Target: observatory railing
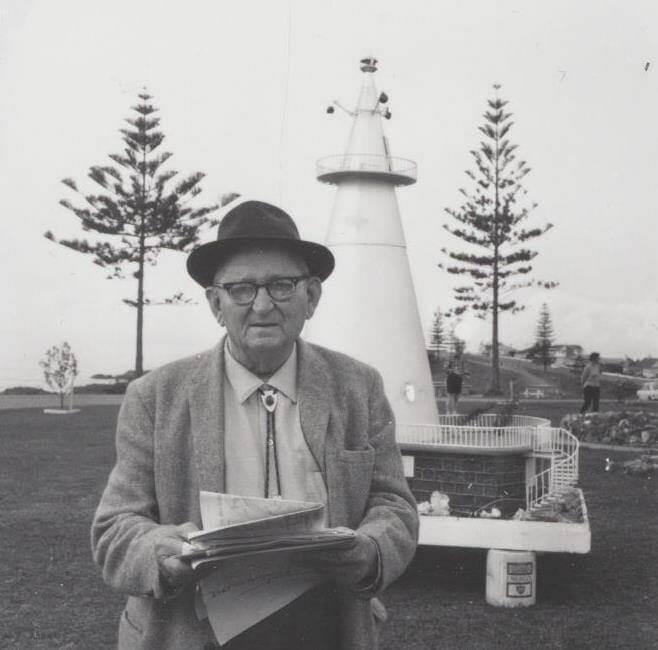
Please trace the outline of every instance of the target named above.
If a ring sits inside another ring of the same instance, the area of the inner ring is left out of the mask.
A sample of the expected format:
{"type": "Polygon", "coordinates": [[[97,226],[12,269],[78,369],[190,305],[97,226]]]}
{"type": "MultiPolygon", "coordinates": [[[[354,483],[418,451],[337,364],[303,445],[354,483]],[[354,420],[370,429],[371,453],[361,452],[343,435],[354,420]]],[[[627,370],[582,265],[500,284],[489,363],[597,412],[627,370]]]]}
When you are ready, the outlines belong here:
{"type": "Polygon", "coordinates": [[[439,415],[439,424],[433,425],[411,424],[400,424],[397,429],[397,439],[399,444],[414,445],[447,446],[468,449],[476,448],[483,449],[533,449],[537,428],[550,427],[550,421],[543,418],[521,415],[480,414],[472,417],[461,415],[439,415]]]}
{"type": "Polygon", "coordinates": [[[321,179],[331,175],[354,171],[390,175],[415,181],[417,177],[417,166],[415,162],[407,159],[391,156],[372,154],[356,154],[336,155],[325,157],[317,161],[316,165],[317,177],[321,179]]]}
{"type": "Polygon", "coordinates": [[[530,509],[559,494],[564,488],[574,485],[578,479],[579,455],[579,440],[565,429],[551,427],[548,419],[522,415],[480,414],[476,416],[454,415],[439,415],[439,424],[432,425],[410,424],[398,424],[396,435],[398,443],[405,447],[416,447],[425,448],[440,447],[466,451],[475,449],[487,451],[521,450],[536,461],[548,463],[548,467],[527,477],[526,484],[526,507],[530,509]]]}

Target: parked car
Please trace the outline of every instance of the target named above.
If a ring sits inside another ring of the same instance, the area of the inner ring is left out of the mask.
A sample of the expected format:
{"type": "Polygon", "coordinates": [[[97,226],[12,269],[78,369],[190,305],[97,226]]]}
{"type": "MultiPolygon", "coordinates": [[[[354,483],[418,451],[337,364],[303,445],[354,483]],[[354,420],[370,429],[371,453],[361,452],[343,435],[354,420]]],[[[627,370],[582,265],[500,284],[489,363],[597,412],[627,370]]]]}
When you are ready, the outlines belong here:
{"type": "Polygon", "coordinates": [[[643,401],[652,400],[658,400],[658,381],[653,381],[651,382],[647,382],[642,385],[641,389],[637,390],[637,395],[638,399],[643,401]]]}
{"type": "Polygon", "coordinates": [[[527,399],[531,398],[540,399],[544,399],[545,395],[544,391],[540,388],[536,387],[526,387],[522,394],[522,397],[527,399]]]}

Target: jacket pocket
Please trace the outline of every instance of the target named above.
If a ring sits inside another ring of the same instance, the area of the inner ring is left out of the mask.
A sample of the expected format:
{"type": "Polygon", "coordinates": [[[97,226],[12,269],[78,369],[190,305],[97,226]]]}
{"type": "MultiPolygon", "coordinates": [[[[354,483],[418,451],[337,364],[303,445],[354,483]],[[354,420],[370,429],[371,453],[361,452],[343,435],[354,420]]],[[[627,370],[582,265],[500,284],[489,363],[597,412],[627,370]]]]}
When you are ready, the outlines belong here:
{"type": "Polygon", "coordinates": [[[364,516],[369,496],[375,457],[375,450],[371,448],[362,450],[341,450],[339,456],[339,467],[340,483],[343,496],[343,502],[347,521],[341,524],[356,529],[360,524],[364,516]]]}

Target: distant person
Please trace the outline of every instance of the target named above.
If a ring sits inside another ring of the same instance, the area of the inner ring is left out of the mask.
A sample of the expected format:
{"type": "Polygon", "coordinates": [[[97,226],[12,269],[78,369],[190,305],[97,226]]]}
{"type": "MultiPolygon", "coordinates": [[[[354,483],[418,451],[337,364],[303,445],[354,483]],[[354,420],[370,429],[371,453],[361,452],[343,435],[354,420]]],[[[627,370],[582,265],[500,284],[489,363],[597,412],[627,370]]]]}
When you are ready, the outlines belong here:
{"type": "Polygon", "coordinates": [[[457,404],[462,391],[463,381],[463,375],[466,374],[463,357],[461,353],[457,351],[450,359],[447,365],[446,385],[447,403],[446,412],[449,414],[457,414],[457,404]]]}
{"type": "Polygon", "coordinates": [[[591,410],[591,412],[598,412],[599,408],[601,368],[599,363],[600,359],[600,354],[596,352],[592,352],[589,357],[589,361],[584,368],[582,375],[583,394],[584,400],[580,413],[585,413],[591,410]]]}

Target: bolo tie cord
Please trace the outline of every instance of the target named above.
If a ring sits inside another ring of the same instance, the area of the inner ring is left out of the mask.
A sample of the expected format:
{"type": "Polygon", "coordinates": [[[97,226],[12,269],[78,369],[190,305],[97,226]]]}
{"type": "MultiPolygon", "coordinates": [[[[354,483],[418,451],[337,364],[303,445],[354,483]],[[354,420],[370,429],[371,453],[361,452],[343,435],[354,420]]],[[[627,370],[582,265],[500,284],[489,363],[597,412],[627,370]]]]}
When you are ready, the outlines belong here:
{"type": "Polygon", "coordinates": [[[281,498],[281,488],[279,466],[278,451],[276,441],[275,416],[275,411],[278,400],[278,394],[276,390],[266,385],[259,390],[262,402],[266,410],[266,421],[265,464],[265,481],[264,494],[265,498],[270,498],[270,456],[273,455],[276,484],[276,492],[272,498],[281,498]]]}

